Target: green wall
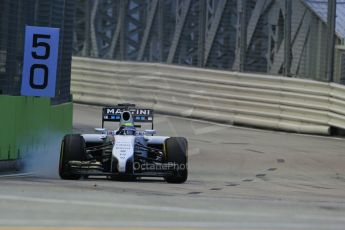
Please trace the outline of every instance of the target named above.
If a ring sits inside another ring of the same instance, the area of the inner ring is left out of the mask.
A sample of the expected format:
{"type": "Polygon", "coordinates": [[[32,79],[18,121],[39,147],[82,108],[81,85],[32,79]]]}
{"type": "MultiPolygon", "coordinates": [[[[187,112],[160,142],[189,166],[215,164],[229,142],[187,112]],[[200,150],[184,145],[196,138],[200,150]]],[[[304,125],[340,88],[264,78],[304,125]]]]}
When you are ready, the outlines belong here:
{"type": "Polygon", "coordinates": [[[34,152],[36,148],[43,148],[46,142],[51,142],[52,137],[56,141],[60,141],[65,134],[72,132],[72,116],[73,108],[72,103],[68,103],[57,105],[50,105],[50,99],[48,98],[0,95],[0,160],[14,160],[22,157],[25,153],[34,152]]]}

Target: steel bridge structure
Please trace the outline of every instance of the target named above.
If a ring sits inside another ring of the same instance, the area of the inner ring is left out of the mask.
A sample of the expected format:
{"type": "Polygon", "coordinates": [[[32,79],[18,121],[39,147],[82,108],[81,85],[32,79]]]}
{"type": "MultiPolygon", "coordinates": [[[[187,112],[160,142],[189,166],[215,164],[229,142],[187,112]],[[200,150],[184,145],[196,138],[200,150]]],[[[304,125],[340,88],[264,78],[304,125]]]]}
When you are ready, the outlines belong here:
{"type": "MultiPolygon", "coordinates": [[[[327,76],[327,24],[318,13],[316,5],[310,0],[161,0],[79,0],[77,7],[74,38],[74,55],[123,60],[168,63],[246,72],[256,72],[274,74],[283,74],[288,76],[326,80],[327,76]]],[[[336,81],[345,83],[345,73],[341,68],[345,61],[345,56],[342,49],[338,49],[336,55],[336,81]]],[[[341,45],[345,32],[340,29],[341,33],[337,33],[336,44],[341,45]]]]}

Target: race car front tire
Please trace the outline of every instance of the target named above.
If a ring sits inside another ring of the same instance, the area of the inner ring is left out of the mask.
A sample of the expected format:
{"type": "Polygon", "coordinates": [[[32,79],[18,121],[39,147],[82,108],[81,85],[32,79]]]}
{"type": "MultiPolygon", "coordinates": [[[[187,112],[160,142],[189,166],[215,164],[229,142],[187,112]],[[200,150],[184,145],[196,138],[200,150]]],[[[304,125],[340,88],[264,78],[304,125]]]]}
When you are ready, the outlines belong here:
{"type": "Polygon", "coordinates": [[[62,142],[61,147],[60,155],[59,170],[59,174],[62,179],[69,180],[76,180],[80,179],[81,176],[72,172],[71,171],[69,165],[68,167],[68,162],[71,161],[82,161],[83,158],[85,154],[85,141],[83,137],[81,135],[77,134],[70,134],[65,136],[62,142]]]}
{"type": "Polygon", "coordinates": [[[173,173],[173,175],[165,177],[165,180],[169,183],[183,183],[187,180],[188,174],[188,157],[187,153],[188,149],[188,143],[185,137],[169,137],[165,142],[165,162],[174,166],[173,173]]]}

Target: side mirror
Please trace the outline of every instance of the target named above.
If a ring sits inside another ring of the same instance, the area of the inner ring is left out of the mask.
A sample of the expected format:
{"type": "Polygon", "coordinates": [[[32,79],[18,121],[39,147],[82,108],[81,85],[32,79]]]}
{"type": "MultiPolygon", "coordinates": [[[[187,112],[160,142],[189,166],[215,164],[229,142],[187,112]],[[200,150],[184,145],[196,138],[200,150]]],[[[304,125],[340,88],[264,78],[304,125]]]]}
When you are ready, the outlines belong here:
{"type": "Polygon", "coordinates": [[[152,135],[156,134],[156,130],[150,129],[146,129],[144,132],[145,135],[152,135]]]}
{"type": "Polygon", "coordinates": [[[95,131],[100,132],[103,134],[106,133],[106,129],[104,128],[95,128],[95,131]]]}

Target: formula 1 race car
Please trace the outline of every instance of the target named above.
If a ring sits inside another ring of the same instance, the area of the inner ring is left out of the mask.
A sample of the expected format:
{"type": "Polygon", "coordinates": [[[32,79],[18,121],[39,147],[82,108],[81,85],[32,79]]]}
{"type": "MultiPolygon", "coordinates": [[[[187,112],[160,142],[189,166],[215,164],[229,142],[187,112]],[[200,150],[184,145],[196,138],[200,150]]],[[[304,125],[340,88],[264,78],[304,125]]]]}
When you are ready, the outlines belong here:
{"type": "Polygon", "coordinates": [[[149,109],[137,109],[134,104],[120,104],[116,107],[107,107],[103,108],[102,121],[102,128],[95,128],[101,134],[70,134],[65,136],[62,142],[61,147],[59,169],[59,174],[62,179],[72,180],[76,180],[82,177],[103,175],[115,180],[133,180],[143,177],[163,177],[168,183],[183,183],[187,180],[188,172],[188,157],[187,153],[188,149],[188,145],[187,140],[183,137],[153,136],[156,132],[153,128],[153,110],[149,109]],[[119,122],[119,128],[116,130],[108,130],[104,128],[104,122],[119,122]],[[134,123],[151,123],[151,128],[144,131],[137,130],[142,126],[134,123]]]}

